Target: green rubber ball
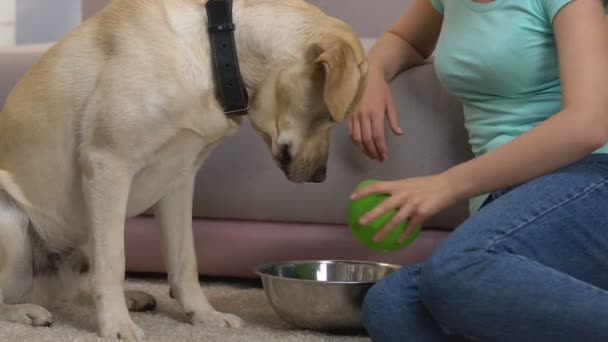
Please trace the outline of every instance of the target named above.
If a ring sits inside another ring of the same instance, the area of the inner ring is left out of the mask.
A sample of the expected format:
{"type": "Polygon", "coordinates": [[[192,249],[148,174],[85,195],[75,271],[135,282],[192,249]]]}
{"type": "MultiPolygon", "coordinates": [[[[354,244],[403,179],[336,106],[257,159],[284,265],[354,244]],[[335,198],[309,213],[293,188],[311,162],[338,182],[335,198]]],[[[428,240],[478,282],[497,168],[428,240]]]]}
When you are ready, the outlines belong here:
{"type": "MultiPolygon", "coordinates": [[[[348,207],[348,224],[353,234],[359,242],[371,249],[379,251],[394,251],[402,248],[413,242],[421,231],[421,226],[418,226],[412,234],[400,244],[399,239],[406,227],[408,222],[407,220],[402,223],[386,237],[382,240],[377,242],[373,240],[374,235],[382,229],[384,225],[389,223],[398,210],[394,209],[373,221],[366,226],[360,225],[359,220],[363,216],[389,197],[389,195],[381,194],[375,194],[356,200],[350,200],[348,207]]],[[[377,182],[377,180],[367,180],[362,182],[357,186],[356,191],[377,182]]]]}

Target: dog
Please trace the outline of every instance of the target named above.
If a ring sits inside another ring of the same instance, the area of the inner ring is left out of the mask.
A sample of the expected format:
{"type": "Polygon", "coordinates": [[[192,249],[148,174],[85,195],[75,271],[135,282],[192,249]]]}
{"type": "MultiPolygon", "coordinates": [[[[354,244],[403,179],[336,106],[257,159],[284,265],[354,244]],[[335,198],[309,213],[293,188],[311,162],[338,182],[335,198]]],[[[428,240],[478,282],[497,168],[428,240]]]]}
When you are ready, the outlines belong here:
{"type": "MultiPolygon", "coordinates": [[[[214,326],[240,327],[243,322],[234,315],[217,312],[207,300],[199,284],[192,232],[192,205],[195,175],[213,149],[242,125],[243,117],[227,117],[217,96],[204,0],[116,0],[51,47],[14,87],[0,114],[0,320],[38,326],[50,325],[54,317],[33,297],[49,299],[52,287],[62,294],[84,292],[95,305],[99,336],[134,341],[145,339],[143,331],[132,321],[128,311],[154,308],[154,298],[142,292],[124,293],[123,281],[125,273],[124,220],[152,208],[161,230],[171,296],[180,303],[190,323],[214,326]]],[[[302,0],[235,0],[233,6],[236,44],[243,82],[250,96],[249,121],[268,146],[275,162],[291,182],[322,182],[325,177],[331,132],[358,103],[366,83],[367,65],[360,41],[350,26],[302,0]]]]}

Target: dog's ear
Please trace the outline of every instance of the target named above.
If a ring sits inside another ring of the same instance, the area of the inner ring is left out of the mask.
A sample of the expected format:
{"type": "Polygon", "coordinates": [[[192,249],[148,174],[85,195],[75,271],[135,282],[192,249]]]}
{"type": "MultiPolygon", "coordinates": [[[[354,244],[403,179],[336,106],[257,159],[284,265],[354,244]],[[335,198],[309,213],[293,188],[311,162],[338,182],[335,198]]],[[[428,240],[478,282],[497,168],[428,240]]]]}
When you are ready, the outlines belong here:
{"type": "Polygon", "coordinates": [[[344,40],[335,40],[333,41],[314,44],[311,48],[311,55],[314,56],[313,62],[322,73],[324,93],[324,101],[334,122],[341,122],[352,109],[355,101],[359,96],[362,78],[353,49],[344,40]]]}

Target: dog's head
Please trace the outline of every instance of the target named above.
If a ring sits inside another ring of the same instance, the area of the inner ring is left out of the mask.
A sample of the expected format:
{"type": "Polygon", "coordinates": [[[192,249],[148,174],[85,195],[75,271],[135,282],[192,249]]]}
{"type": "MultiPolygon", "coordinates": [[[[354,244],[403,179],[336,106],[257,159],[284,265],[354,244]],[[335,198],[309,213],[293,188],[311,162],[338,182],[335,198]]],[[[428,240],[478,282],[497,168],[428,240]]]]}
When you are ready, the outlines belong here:
{"type": "Polygon", "coordinates": [[[304,182],[323,182],[326,176],[330,142],[333,129],[342,122],[358,102],[366,84],[367,68],[364,51],[357,37],[342,24],[340,34],[328,34],[312,40],[307,46],[303,57],[294,62],[276,67],[266,78],[256,92],[251,106],[255,113],[252,117],[252,125],[262,136],[269,147],[276,163],[290,181],[299,183],[304,182]]]}

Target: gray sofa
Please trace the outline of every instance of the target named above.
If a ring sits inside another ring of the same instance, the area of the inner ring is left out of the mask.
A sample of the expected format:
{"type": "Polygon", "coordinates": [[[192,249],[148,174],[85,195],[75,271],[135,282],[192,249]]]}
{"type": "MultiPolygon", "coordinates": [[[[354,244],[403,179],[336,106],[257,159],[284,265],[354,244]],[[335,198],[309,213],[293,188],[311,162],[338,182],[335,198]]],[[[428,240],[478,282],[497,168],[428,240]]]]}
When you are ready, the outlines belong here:
{"type": "MultiPolygon", "coordinates": [[[[392,87],[405,135],[401,137],[390,136],[389,145],[391,158],[382,165],[368,160],[350,143],[346,125],[342,125],[333,135],[327,182],[320,184],[297,185],[289,183],[274,165],[265,146],[247,123],[238,134],[217,149],[199,173],[194,201],[194,229],[200,273],[205,275],[250,277],[252,267],[263,262],[291,259],[363,259],[405,264],[425,260],[452,229],[467,217],[467,202],[461,202],[426,222],[424,231],[412,245],[393,253],[377,253],[362,247],[351,235],[346,225],[346,211],[349,194],[360,181],[370,178],[386,180],[433,174],[471,157],[463,124],[461,106],[442,87],[435,76],[433,65],[429,63],[405,72],[394,80],[392,87]]],[[[364,45],[369,48],[377,37],[403,12],[408,1],[390,0],[375,2],[364,0],[317,0],[312,1],[329,14],[347,20],[362,38],[364,45]]],[[[126,234],[127,270],[135,272],[164,272],[158,233],[151,217],[145,215],[127,221],[126,234]]],[[[48,45],[0,48],[0,106],[19,76],[44,52],[48,45]]],[[[84,19],[104,6],[105,0],[84,0],[84,19]]]]}

